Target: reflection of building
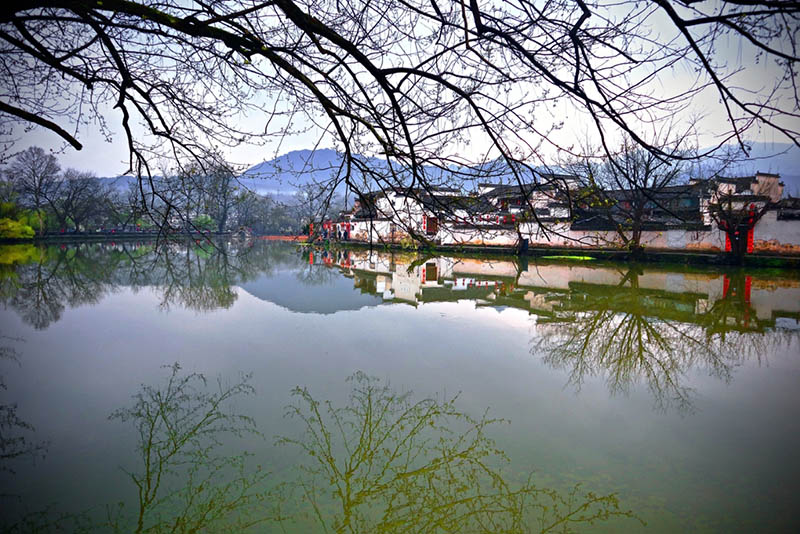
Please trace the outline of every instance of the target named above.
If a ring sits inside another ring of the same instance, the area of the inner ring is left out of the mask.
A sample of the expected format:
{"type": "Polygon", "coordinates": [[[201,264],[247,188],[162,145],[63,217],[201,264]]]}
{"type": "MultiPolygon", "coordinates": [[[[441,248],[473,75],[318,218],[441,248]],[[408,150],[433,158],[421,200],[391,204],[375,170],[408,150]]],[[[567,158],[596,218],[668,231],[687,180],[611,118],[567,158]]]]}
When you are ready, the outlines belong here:
{"type": "Polygon", "coordinates": [[[726,274],[715,272],[678,272],[653,269],[641,272],[597,265],[547,263],[524,266],[514,259],[483,259],[444,257],[419,258],[412,254],[360,251],[339,252],[339,261],[334,263],[346,274],[354,276],[355,287],[382,298],[386,302],[403,302],[415,305],[428,302],[472,300],[479,306],[503,306],[519,308],[540,317],[540,321],[568,320],[573,314],[602,309],[611,313],[632,313],[659,320],[701,324],[711,330],[761,331],[778,325],[785,327],[800,324],[800,279],[761,279],[758,275],[726,274]]]}

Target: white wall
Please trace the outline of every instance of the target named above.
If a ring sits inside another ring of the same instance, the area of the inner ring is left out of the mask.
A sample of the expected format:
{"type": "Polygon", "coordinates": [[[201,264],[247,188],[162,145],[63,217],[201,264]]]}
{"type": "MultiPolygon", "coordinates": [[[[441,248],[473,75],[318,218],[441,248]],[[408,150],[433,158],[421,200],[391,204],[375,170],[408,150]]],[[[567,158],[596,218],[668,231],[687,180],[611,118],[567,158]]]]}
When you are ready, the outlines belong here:
{"type": "MultiPolygon", "coordinates": [[[[543,228],[535,223],[524,223],[519,225],[519,230],[523,237],[528,238],[530,247],[543,246],[573,248],[622,247],[623,241],[615,231],[589,231],[571,230],[569,223],[551,224],[543,228]]],[[[685,250],[715,252],[723,251],[725,246],[725,233],[716,228],[704,231],[684,230],[643,231],[641,241],[646,249],[680,251],[685,250]]],[[[768,211],[756,225],[754,235],[754,247],[756,251],[769,252],[800,253],[800,220],[777,220],[777,211],[768,211]]],[[[497,246],[518,247],[519,237],[514,228],[455,228],[440,223],[438,234],[430,238],[444,245],[497,246]]],[[[372,243],[392,242],[391,225],[389,221],[373,221],[372,243]]],[[[368,221],[355,222],[351,235],[353,239],[368,242],[368,221]]],[[[405,205],[406,212],[412,211],[410,222],[422,233],[422,211],[411,210],[405,205]]],[[[402,226],[397,225],[394,236],[395,243],[408,237],[402,226]]]]}
{"type": "Polygon", "coordinates": [[[768,211],[758,222],[754,230],[754,249],[758,251],[769,252],[767,251],[780,252],[800,253],[800,220],[777,220],[777,211],[768,211]]]}

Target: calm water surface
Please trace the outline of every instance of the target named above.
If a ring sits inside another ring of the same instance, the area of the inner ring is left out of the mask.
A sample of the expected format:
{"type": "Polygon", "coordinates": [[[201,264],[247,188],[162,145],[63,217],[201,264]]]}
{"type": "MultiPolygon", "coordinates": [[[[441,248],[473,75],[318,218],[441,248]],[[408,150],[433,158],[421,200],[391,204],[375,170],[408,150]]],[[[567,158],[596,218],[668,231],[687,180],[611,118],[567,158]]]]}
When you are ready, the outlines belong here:
{"type": "Polygon", "coordinates": [[[260,241],[219,245],[119,243],[0,247],[0,530],[11,532],[632,532],[800,532],[800,417],[800,276],[795,272],[686,269],[503,258],[480,259],[347,250],[328,251],[260,241]]]}

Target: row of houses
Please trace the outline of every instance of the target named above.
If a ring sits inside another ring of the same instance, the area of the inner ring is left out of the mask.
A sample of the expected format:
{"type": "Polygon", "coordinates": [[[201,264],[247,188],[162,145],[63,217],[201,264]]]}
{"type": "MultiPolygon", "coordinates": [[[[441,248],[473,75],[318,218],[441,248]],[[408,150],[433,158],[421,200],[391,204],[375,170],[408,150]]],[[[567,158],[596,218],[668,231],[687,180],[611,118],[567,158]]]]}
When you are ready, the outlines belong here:
{"type": "Polygon", "coordinates": [[[650,191],[619,190],[603,191],[602,196],[592,193],[578,176],[564,174],[537,174],[535,183],[519,184],[481,183],[475,192],[465,193],[453,188],[401,188],[370,193],[361,196],[350,210],[341,213],[337,219],[323,222],[323,229],[329,236],[368,243],[401,243],[426,242],[438,245],[576,247],[619,247],[625,244],[625,232],[632,232],[631,202],[638,202],[640,218],[637,231],[641,232],[641,244],[649,249],[722,251],[731,246],[714,215],[714,208],[726,201],[733,210],[758,212],[758,219],[750,233],[750,250],[800,254],[800,198],[784,198],[784,185],[777,174],[759,173],[747,177],[699,179],[650,191]]]}

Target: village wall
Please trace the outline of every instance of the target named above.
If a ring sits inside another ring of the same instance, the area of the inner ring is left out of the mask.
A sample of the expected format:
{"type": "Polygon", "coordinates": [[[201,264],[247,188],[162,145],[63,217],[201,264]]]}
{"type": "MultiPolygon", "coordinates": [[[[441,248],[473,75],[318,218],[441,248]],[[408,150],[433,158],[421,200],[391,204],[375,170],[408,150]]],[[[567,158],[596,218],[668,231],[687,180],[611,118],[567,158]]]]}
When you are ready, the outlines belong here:
{"type": "Polygon", "coordinates": [[[518,235],[513,229],[499,228],[460,228],[446,227],[442,225],[437,236],[441,244],[446,245],[494,246],[502,246],[513,247],[518,245],[518,235]]]}
{"type": "MultiPolygon", "coordinates": [[[[526,223],[519,226],[519,231],[528,240],[531,247],[595,248],[602,247],[622,248],[623,241],[616,231],[573,230],[568,223],[551,224],[544,229],[534,223],[526,223]]],[[[648,231],[642,232],[641,242],[646,248],[664,250],[691,250],[715,252],[724,250],[724,233],[717,229],[703,230],[670,229],[672,230],[648,231]]],[[[497,246],[515,247],[519,245],[518,233],[512,228],[487,229],[449,228],[442,227],[437,237],[442,245],[497,246]]]]}
{"type": "Polygon", "coordinates": [[[384,219],[372,220],[355,221],[351,222],[351,228],[350,239],[352,240],[376,244],[383,241],[387,241],[392,234],[392,225],[391,221],[384,219]]]}
{"type": "Polygon", "coordinates": [[[763,252],[800,253],[800,220],[778,220],[776,210],[766,211],[763,217],[759,220],[754,229],[754,250],[763,252]]]}
{"type": "MultiPolygon", "coordinates": [[[[544,229],[535,223],[524,223],[519,225],[519,231],[509,227],[493,227],[473,228],[441,224],[437,236],[430,236],[437,242],[443,245],[518,247],[520,234],[527,239],[530,247],[599,248],[623,248],[623,239],[613,231],[573,230],[568,222],[548,224],[544,229]]],[[[706,230],[669,229],[642,232],[641,241],[646,249],[657,250],[719,252],[725,250],[725,233],[712,226],[706,230]]],[[[756,225],[754,232],[754,250],[758,252],[775,252],[800,254],[800,220],[777,220],[777,211],[768,211],[756,225]]],[[[372,231],[369,230],[370,221],[358,221],[353,223],[351,239],[364,242],[381,243],[398,243],[410,240],[411,236],[398,225],[392,225],[390,220],[372,220],[372,231]]]]}

